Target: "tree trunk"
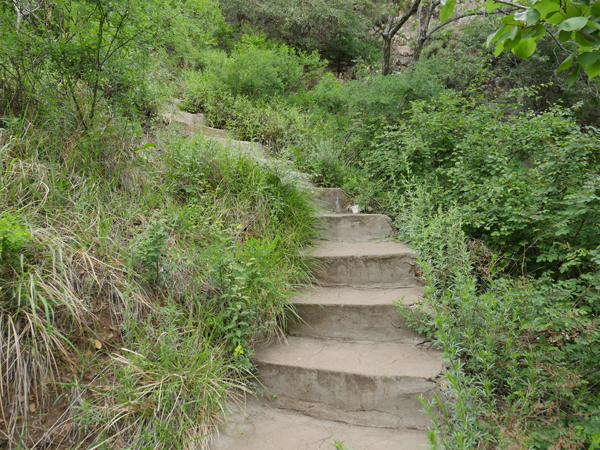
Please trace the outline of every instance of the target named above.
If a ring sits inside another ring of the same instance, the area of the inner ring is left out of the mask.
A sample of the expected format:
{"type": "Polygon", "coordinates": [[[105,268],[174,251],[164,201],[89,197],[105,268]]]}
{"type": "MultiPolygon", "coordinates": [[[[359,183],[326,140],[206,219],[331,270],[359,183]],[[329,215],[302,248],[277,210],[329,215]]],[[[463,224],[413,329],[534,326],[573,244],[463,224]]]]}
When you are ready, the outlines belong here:
{"type": "Polygon", "coordinates": [[[388,35],[382,34],[383,42],[383,61],[382,74],[385,76],[389,75],[391,71],[391,47],[392,37],[388,35]]]}
{"type": "Polygon", "coordinates": [[[394,16],[390,14],[388,17],[385,28],[381,33],[383,40],[383,61],[382,74],[385,76],[391,74],[391,50],[392,40],[395,35],[411,16],[415,14],[420,4],[421,0],[415,0],[408,11],[405,13],[395,25],[393,24],[394,16]]]}
{"type": "Polygon", "coordinates": [[[393,35],[392,30],[393,16],[389,14],[384,31],[381,34],[383,41],[383,61],[382,74],[385,76],[389,75],[391,71],[391,47],[393,35]]]}

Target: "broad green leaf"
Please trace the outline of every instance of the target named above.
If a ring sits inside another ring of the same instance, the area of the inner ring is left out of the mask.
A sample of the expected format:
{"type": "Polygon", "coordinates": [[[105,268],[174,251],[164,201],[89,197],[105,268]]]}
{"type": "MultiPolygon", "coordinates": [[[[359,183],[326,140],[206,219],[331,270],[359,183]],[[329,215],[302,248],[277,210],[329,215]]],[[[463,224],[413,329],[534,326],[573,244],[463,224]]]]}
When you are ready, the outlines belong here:
{"type": "Polygon", "coordinates": [[[536,27],[536,32],[534,36],[532,37],[536,40],[538,40],[545,35],[547,31],[543,24],[541,24],[536,27]]]}
{"type": "Polygon", "coordinates": [[[571,32],[565,31],[563,30],[559,32],[558,37],[559,40],[564,43],[570,40],[573,33],[571,32]]]}
{"type": "Polygon", "coordinates": [[[572,34],[574,34],[574,38],[577,43],[582,47],[587,48],[585,47],[590,47],[590,48],[594,45],[595,41],[589,40],[581,33],[576,32],[572,34]]]}
{"type": "Polygon", "coordinates": [[[588,20],[586,17],[572,17],[574,18],[567,19],[561,22],[558,28],[563,31],[576,31],[582,29],[587,24],[588,20]]]}
{"type": "Polygon", "coordinates": [[[516,38],[511,40],[506,40],[504,43],[504,49],[506,50],[510,50],[517,46],[521,40],[521,38],[520,34],[517,34],[516,38]]]}
{"type": "Polygon", "coordinates": [[[536,2],[532,7],[540,13],[542,19],[546,17],[547,15],[560,9],[560,3],[549,0],[545,0],[540,2],[536,2]]]}
{"type": "Polygon", "coordinates": [[[575,53],[573,53],[563,61],[556,71],[558,73],[567,69],[570,68],[574,61],[575,55],[575,53]]]}
{"type": "Polygon", "coordinates": [[[519,25],[519,22],[515,20],[513,16],[511,15],[510,15],[503,17],[501,20],[501,22],[511,25],[519,25]]]}
{"type": "Polygon", "coordinates": [[[515,14],[514,15],[515,20],[521,21],[527,26],[531,26],[536,23],[540,19],[541,15],[537,10],[533,9],[529,9],[522,12],[515,14]]]}
{"type": "Polygon", "coordinates": [[[588,26],[593,27],[600,30],[600,23],[596,21],[592,20],[589,20],[587,24],[588,26]]]}
{"type": "Polygon", "coordinates": [[[498,8],[502,6],[502,4],[498,3],[493,0],[486,0],[486,9],[488,13],[489,13],[498,8]]]}
{"type": "Polygon", "coordinates": [[[600,16],[600,2],[596,2],[591,8],[591,16],[600,16]]]}
{"type": "Polygon", "coordinates": [[[597,61],[600,57],[600,52],[584,52],[586,53],[582,53],[578,56],[577,61],[580,65],[586,68],[597,61]]]}
{"type": "Polygon", "coordinates": [[[511,51],[518,57],[522,59],[526,59],[534,53],[537,45],[535,40],[531,38],[527,39],[522,39],[511,51]]]}
{"type": "Polygon", "coordinates": [[[567,18],[575,18],[579,17],[586,16],[586,17],[590,15],[590,9],[585,7],[577,6],[571,4],[566,10],[567,18]]]}
{"type": "Polygon", "coordinates": [[[511,29],[507,31],[499,38],[500,42],[504,42],[507,40],[511,40],[515,38],[517,34],[518,30],[518,27],[512,27],[511,29]]]}
{"type": "Polygon", "coordinates": [[[591,64],[586,68],[586,72],[590,78],[596,77],[596,76],[600,75],[600,60],[597,60],[597,61],[591,64]]]}
{"type": "Polygon", "coordinates": [[[504,49],[504,44],[500,41],[498,41],[494,52],[494,56],[498,57],[502,52],[504,49]]]}
{"type": "Polygon", "coordinates": [[[567,78],[567,85],[570,87],[574,84],[579,74],[581,67],[582,66],[577,65],[571,72],[567,78]]]}
{"type": "Polygon", "coordinates": [[[522,34],[522,39],[525,39],[532,38],[536,40],[539,40],[546,32],[545,28],[544,28],[543,24],[541,24],[536,27],[530,28],[526,34],[522,34]]]}
{"type": "Polygon", "coordinates": [[[507,25],[503,25],[505,26],[500,27],[496,32],[489,35],[487,39],[487,44],[488,46],[492,43],[498,40],[499,38],[504,32],[507,27],[507,25]]]}
{"type": "Polygon", "coordinates": [[[444,22],[445,21],[452,16],[456,2],[453,0],[448,0],[447,2],[442,8],[440,12],[440,19],[439,17],[440,22],[444,22]]]}
{"type": "Polygon", "coordinates": [[[556,24],[560,23],[566,18],[563,12],[562,11],[558,11],[558,12],[552,14],[546,17],[545,20],[548,23],[552,24],[556,24]]]}
{"type": "Polygon", "coordinates": [[[590,0],[575,0],[571,2],[574,4],[577,5],[589,6],[590,2],[590,0]]]}

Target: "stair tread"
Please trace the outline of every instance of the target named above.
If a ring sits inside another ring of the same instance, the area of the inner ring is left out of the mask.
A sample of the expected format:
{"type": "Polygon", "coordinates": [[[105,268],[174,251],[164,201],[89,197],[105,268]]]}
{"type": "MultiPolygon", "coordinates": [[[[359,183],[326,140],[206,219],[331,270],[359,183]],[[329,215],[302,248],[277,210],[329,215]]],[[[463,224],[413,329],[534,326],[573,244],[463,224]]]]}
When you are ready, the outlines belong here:
{"type": "Polygon", "coordinates": [[[390,241],[350,242],[341,242],[319,241],[315,249],[311,254],[312,257],[319,258],[358,257],[377,257],[399,255],[413,255],[416,257],[416,252],[403,243],[390,241]]]}
{"type": "Polygon", "coordinates": [[[270,364],[292,366],[307,369],[351,373],[358,375],[378,377],[384,376],[395,377],[415,377],[427,379],[433,379],[442,372],[443,364],[441,358],[441,352],[405,342],[354,342],[297,337],[288,337],[287,342],[283,342],[260,346],[256,350],[256,361],[260,364],[270,364]]]}
{"type": "Polygon", "coordinates": [[[344,442],[344,448],[351,448],[355,450],[417,450],[426,448],[428,439],[422,431],[376,428],[354,425],[322,419],[318,419],[296,412],[278,409],[265,404],[261,405],[255,399],[238,408],[229,417],[227,424],[220,429],[220,433],[209,448],[215,450],[331,450],[336,440],[344,442]]]}
{"type": "Polygon", "coordinates": [[[339,306],[384,306],[391,305],[396,300],[404,299],[404,304],[412,304],[420,297],[424,295],[423,288],[415,286],[399,288],[363,289],[359,289],[348,287],[322,287],[314,286],[312,287],[307,287],[299,291],[298,295],[294,296],[289,300],[296,305],[339,306]]]}

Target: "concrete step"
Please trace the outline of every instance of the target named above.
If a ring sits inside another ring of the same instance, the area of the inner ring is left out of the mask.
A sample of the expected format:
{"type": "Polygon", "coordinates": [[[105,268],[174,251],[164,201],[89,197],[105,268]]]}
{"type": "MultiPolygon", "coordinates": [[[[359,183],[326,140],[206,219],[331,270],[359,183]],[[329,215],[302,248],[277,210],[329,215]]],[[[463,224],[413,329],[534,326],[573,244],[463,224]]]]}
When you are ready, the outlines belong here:
{"type": "Polygon", "coordinates": [[[396,242],[387,241],[355,243],[320,241],[311,256],[316,259],[317,264],[313,271],[316,281],[323,286],[360,286],[364,288],[377,287],[402,287],[418,285],[414,272],[417,253],[404,244],[396,242]]]}
{"type": "Polygon", "coordinates": [[[365,242],[383,238],[390,236],[394,233],[391,220],[388,216],[380,214],[324,214],[325,230],[322,236],[323,240],[338,242],[365,242]]]}
{"type": "Polygon", "coordinates": [[[291,411],[281,410],[265,404],[261,405],[254,400],[249,400],[248,403],[232,407],[227,415],[227,423],[220,427],[219,432],[209,447],[210,450],[333,450],[335,441],[343,441],[345,449],[360,450],[425,450],[428,440],[424,432],[354,426],[334,421],[320,420],[291,411]]]}
{"type": "Polygon", "coordinates": [[[317,188],[316,190],[317,192],[315,198],[316,203],[324,210],[331,212],[341,212],[346,204],[346,198],[345,194],[343,190],[339,188],[317,188]]]}
{"type": "Polygon", "coordinates": [[[364,289],[311,287],[300,291],[298,295],[291,299],[300,318],[291,322],[288,331],[290,335],[295,336],[355,340],[384,341],[393,341],[404,340],[416,343],[423,341],[423,337],[417,335],[409,329],[404,318],[398,313],[397,308],[392,302],[404,298],[404,304],[409,305],[414,303],[418,297],[423,295],[423,290],[419,287],[388,289],[364,289]]]}
{"type": "Polygon", "coordinates": [[[297,337],[288,337],[287,342],[261,346],[256,349],[256,360],[259,371],[258,379],[268,394],[276,396],[275,406],[295,410],[314,417],[365,426],[410,429],[426,429],[430,424],[429,418],[421,413],[422,406],[418,400],[420,394],[430,398],[436,386],[433,381],[442,371],[442,362],[439,352],[403,342],[348,342],[297,337]]]}

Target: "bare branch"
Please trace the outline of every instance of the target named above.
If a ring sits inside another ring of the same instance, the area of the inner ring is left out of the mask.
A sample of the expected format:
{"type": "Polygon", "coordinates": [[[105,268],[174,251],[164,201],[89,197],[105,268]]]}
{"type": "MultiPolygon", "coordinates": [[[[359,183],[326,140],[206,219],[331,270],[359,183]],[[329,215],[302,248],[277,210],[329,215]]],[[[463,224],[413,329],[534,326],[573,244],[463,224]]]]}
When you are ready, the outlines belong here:
{"type": "Polygon", "coordinates": [[[520,9],[527,10],[531,8],[528,8],[528,7],[514,3],[502,0],[494,0],[495,3],[498,3],[505,4],[512,7],[520,9]]]}
{"type": "Polygon", "coordinates": [[[442,28],[448,24],[463,18],[473,16],[485,16],[489,14],[506,14],[510,11],[502,10],[496,10],[489,13],[485,11],[481,11],[465,13],[451,17],[445,21],[437,25],[433,28],[427,33],[426,38],[428,38],[435,32],[442,28]]]}
{"type": "Polygon", "coordinates": [[[396,34],[399,29],[406,23],[411,16],[415,14],[420,4],[421,0],[415,0],[409,11],[402,16],[399,22],[395,25],[393,27],[390,31],[390,32],[392,36],[396,34]]]}

